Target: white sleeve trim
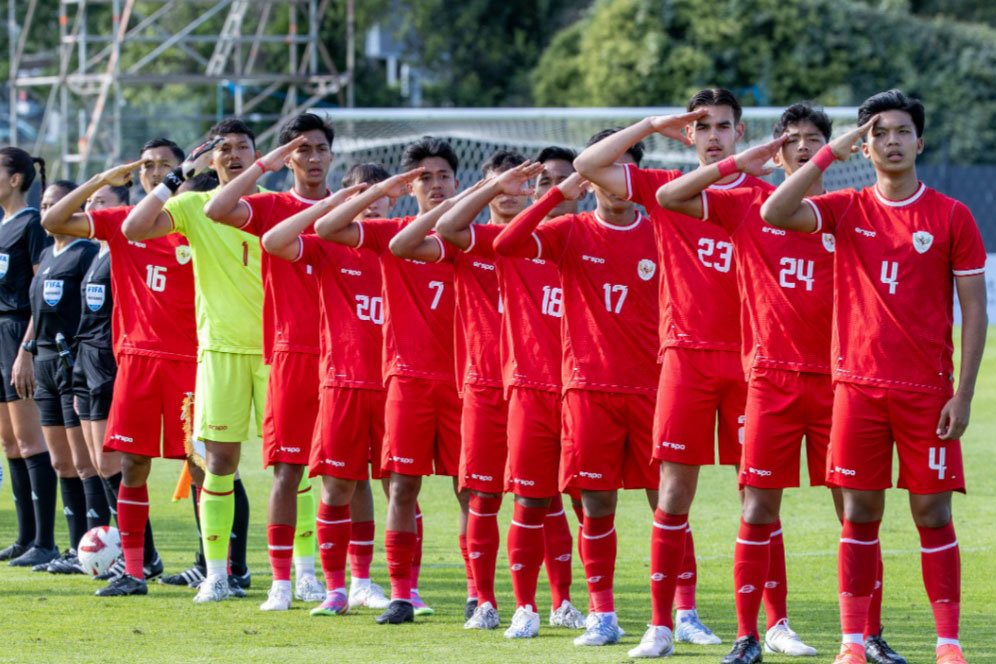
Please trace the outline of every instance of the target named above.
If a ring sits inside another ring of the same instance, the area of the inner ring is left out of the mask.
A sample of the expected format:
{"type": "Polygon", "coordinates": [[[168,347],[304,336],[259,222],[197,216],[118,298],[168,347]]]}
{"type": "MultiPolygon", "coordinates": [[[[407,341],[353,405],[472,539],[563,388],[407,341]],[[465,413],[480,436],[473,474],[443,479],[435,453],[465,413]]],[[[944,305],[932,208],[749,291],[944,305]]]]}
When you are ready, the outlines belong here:
{"type": "Polygon", "coordinates": [[[966,276],[972,276],[986,273],[985,272],[985,267],[973,269],[963,270],[953,270],[953,275],[957,277],[966,276]]]}
{"type": "Polygon", "coordinates": [[[438,245],[440,254],[439,255],[435,262],[439,263],[445,259],[446,255],[446,250],[442,240],[438,235],[433,234],[428,236],[430,238],[436,241],[438,245]]]}
{"type": "Polygon", "coordinates": [[[702,208],[702,221],[709,221],[709,211],[707,191],[704,190],[700,192],[702,208]]]}
{"type": "Polygon", "coordinates": [[[239,230],[242,230],[246,228],[252,220],[253,216],[253,210],[252,206],[247,203],[243,198],[238,201],[238,205],[244,205],[248,210],[248,216],[245,222],[238,227],[239,230]]]}
{"type": "Polygon", "coordinates": [[[473,249],[476,244],[476,237],[475,224],[471,222],[471,224],[468,228],[471,237],[469,245],[462,251],[469,252],[473,249]]]}
{"type": "Polygon", "coordinates": [[[542,244],[540,239],[537,234],[533,231],[532,235],[537,247],[537,252],[535,258],[540,260],[542,257],[542,244]]]}
{"type": "Polygon", "coordinates": [[[358,239],[355,248],[359,248],[363,247],[365,238],[364,227],[363,222],[353,222],[357,224],[358,232],[358,239]]]}
{"type": "Polygon", "coordinates": [[[84,214],[87,220],[89,228],[87,238],[90,239],[94,239],[95,231],[95,226],[91,215],[89,211],[84,211],[84,214]]]}
{"type": "Polygon", "coordinates": [[[297,256],[290,262],[297,262],[303,258],[304,248],[303,243],[303,239],[300,235],[297,237],[298,251],[297,256]]]}
{"type": "Polygon", "coordinates": [[[813,212],[816,218],[816,226],[810,233],[815,234],[821,232],[823,228],[823,218],[818,206],[811,200],[807,198],[802,198],[803,202],[809,205],[813,212]]]}
{"type": "Polygon", "coordinates": [[[632,200],[633,196],[631,174],[631,168],[635,168],[635,165],[631,164],[623,164],[625,176],[626,188],[626,200],[632,200]]]}

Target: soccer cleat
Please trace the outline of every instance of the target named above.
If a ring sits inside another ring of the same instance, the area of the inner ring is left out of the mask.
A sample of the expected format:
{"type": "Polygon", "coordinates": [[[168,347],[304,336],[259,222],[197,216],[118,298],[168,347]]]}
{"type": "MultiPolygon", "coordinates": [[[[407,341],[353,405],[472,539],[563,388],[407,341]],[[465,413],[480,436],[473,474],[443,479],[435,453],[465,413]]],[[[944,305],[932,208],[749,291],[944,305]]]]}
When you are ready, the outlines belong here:
{"type": "Polygon", "coordinates": [[[878,634],[869,637],[865,643],[865,654],[867,661],[876,664],[907,664],[907,660],[892,649],[882,636],[884,630],[880,630],[878,634]]]}
{"type": "Polygon", "coordinates": [[[960,646],[952,644],[944,644],[936,648],[936,664],[967,664],[960,646]]]}
{"type": "Polygon", "coordinates": [[[103,597],[138,595],[146,595],[148,591],[146,582],[126,574],[125,574],[109,582],[107,586],[96,591],[95,595],[103,597]]]}
{"type": "Polygon", "coordinates": [[[18,557],[28,550],[27,546],[14,542],[14,543],[0,551],[0,561],[8,561],[18,557]]]}
{"type": "Polygon", "coordinates": [[[417,589],[413,589],[410,596],[413,609],[415,616],[430,616],[434,614],[434,610],[423,601],[417,589]]]}
{"type": "Polygon", "coordinates": [[[699,645],[717,645],[722,643],[721,639],[717,636],[706,626],[701,622],[697,614],[697,610],[693,609],[679,612],[677,624],[674,633],[675,641],[699,645]]]}
{"type": "Polygon", "coordinates": [[[721,660],[721,664],[754,664],[762,662],[762,653],[760,644],[757,638],[752,635],[748,635],[735,640],[730,652],[721,660]]]}
{"type": "Polygon", "coordinates": [[[205,577],[205,569],[195,565],[177,574],[167,575],[163,575],[158,579],[158,583],[167,585],[180,586],[187,586],[191,588],[197,588],[205,577]]]}
{"type": "Polygon", "coordinates": [[[65,552],[58,558],[48,564],[47,572],[55,574],[84,574],[85,571],[79,560],[75,551],[70,549],[65,552]]]}
{"type": "Polygon", "coordinates": [[[228,580],[225,576],[219,575],[213,575],[205,578],[203,582],[199,585],[197,593],[193,599],[193,603],[207,603],[223,601],[230,598],[232,594],[230,589],[228,580]]]}
{"type": "Polygon", "coordinates": [[[260,605],[260,610],[265,611],[285,611],[290,609],[292,599],[290,586],[289,582],[283,583],[275,582],[271,587],[268,593],[267,599],[260,605]]]}
{"type": "Polygon", "coordinates": [[[475,598],[468,598],[465,605],[465,612],[464,614],[465,620],[469,620],[473,615],[477,608],[478,604],[478,600],[475,598]]]}
{"type": "Polygon", "coordinates": [[[295,599],[311,603],[322,603],[326,598],[326,590],[314,575],[305,575],[298,578],[296,582],[294,595],[295,599]]]}
{"type": "Polygon", "coordinates": [[[104,573],[95,576],[94,579],[98,581],[110,581],[123,576],[126,572],[125,564],[123,558],[119,557],[112,564],[104,573]]]}
{"type": "Polygon", "coordinates": [[[234,575],[228,575],[227,579],[230,595],[233,598],[239,599],[246,598],[247,594],[245,588],[241,583],[238,576],[234,575]]]}
{"type": "Polygon", "coordinates": [[[500,623],[499,615],[497,609],[489,602],[484,602],[483,604],[479,604],[471,618],[465,622],[464,629],[470,629],[487,630],[496,629],[500,623]]]}
{"type": "Polygon", "coordinates": [[[44,562],[32,566],[32,572],[48,572],[48,568],[51,562],[44,562]]]}
{"type": "Polygon", "coordinates": [[[509,639],[514,639],[533,638],[538,636],[540,624],[539,614],[533,611],[531,606],[527,605],[518,608],[513,616],[509,627],[504,633],[504,638],[509,639]]]}
{"type": "Polygon", "coordinates": [[[161,577],[164,571],[164,565],[162,560],[157,551],[153,553],[153,559],[148,563],[143,566],[143,571],[146,582],[161,577]]]}
{"type": "Polygon", "coordinates": [[[349,593],[349,609],[363,607],[381,610],[386,609],[390,602],[385,596],[382,588],[376,584],[367,582],[367,584],[352,584],[349,593]]]}
{"type": "Polygon", "coordinates": [[[574,646],[602,646],[617,643],[624,633],[619,627],[615,613],[592,613],[588,615],[585,625],[585,632],[574,639],[574,646]]]}
{"type": "Polygon", "coordinates": [[[406,622],[414,622],[414,610],[411,603],[400,600],[392,600],[386,610],[375,618],[375,622],[379,624],[400,624],[406,622]]]}
{"type": "Polygon", "coordinates": [[[559,608],[551,610],[549,621],[550,626],[571,629],[585,629],[585,620],[581,612],[568,601],[564,600],[559,608]]]}
{"type": "Polygon", "coordinates": [[[238,574],[234,573],[230,574],[230,580],[233,580],[238,587],[243,590],[248,590],[251,586],[251,576],[250,572],[247,568],[242,574],[238,574]]]}
{"type": "Polygon", "coordinates": [[[866,664],[865,649],[861,644],[855,643],[846,643],[841,645],[841,648],[833,663],[834,664],[866,664]]]}
{"type": "Polygon", "coordinates": [[[766,632],[764,644],[764,650],[768,653],[779,653],[791,656],[815,656],[817,653],[816,649],[804,643],[798,635],[789,626],[787,619],[783,619],[766,632]]]}
{"type": "Polygon", "coordinates": [[[31,567],[43,563],[48,563],[58,558],[60,555],[59,551],[55,547],[48,549],[32,546],[19,556],[9,561],[8,565],[14,567],[31,567]]]}
{"type": "Polygon", "coordinates": [[[345,615],[349,610],[350,606],[346,594],[337,591],[330,594],[321,604],[310,611],[310,615],[315,617],[345,615]]]}
{"type": "Polygon", "coordinates": [[[637,646],[628,651],[628,656],[632,658],[647,658],[666,657],[672,655],[674,648],[673,634],[669,627],[649,625],[637,646]]]}

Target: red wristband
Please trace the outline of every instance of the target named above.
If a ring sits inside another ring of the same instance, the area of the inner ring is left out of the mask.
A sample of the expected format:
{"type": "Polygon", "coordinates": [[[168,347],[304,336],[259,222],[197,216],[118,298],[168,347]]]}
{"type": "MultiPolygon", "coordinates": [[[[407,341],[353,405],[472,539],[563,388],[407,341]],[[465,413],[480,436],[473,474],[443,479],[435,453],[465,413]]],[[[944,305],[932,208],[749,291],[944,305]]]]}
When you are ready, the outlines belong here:
{"type": "Polygon", "coordinates": [[[736,163],[734,156],[730,156],[717,163],[716,165],[719,171],[720,177],[726,177],[735,173],[739,172],[739,168],[736,163]]]}
{"type": "Polygon", "coordinates": [[[268,172],[268,170],[265,165],[261,160],[257,160],[254,164],[255,166],[259,167],[262,172],[262,174],[264,174],[268,172]]]}
{"type": "Polygon", "coordinates": [[[829,145],[824,145],[816,154],[810,162],[817,166],[821,172],[825,172],[836,159],[835,155],[829,145]]]}

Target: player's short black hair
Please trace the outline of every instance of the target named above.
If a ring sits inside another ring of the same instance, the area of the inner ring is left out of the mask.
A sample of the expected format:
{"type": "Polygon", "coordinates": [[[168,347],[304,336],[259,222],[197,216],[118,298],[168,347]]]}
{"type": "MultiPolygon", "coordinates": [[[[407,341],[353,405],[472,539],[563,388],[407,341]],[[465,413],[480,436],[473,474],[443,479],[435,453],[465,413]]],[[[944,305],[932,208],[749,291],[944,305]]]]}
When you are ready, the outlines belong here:
{"type": "Polygon", "coordinates": [[[773,129],[772,135],[774,139],[784,134],[789,127],[804,121],[810,122],[817,128],[828,142],[832,133],[832,121],[826,113],[820,108],[815,107],[812,102],[806,101],[793,104],[785,109],[773,129]]]}
{"type": "Polygon", "coordinates": [[[402,154],[401,167],[404,172],[417,167],[422,161],[428,158],[437,157],[446,161],[455,174],[458,168],[459,160],[450,144],[445,140],[429,136],[425,136],[407,146],[402,154]]]}
{"type": "Polygon", "coordinates": [[[67,179],[61,179],[48,183],[48,186],[53,187],[57,187],[67,193],[68,193],[74,190],[78,187],[78,184],[74,181],[67,179]]]}
{"type": "Polygon", "coordinates": [[[185,191],[191,191],[202,192],[211,191],[217,188],[220,183],[215,172],[211,170],[207,170],[185,181],[183,186],[185,191]]]}
{"type": "Polygon", "coordinates": [[[730,91],[724,88],[708,88],[701,90],[691,97],[687,106],[687,111],[691,112],[699,108],[707,106],[728,106],[733,110],[735,123],[739,124],[742,117],[742,107],[734,94],[730,91]]]}
{"type": "Polygon", "coordinates": [[[389,173],[380,163],[361,163],[352,165],[343,177],[341,185],[345,188],[359,184],[365,184],[372,185],[386,180],[390,177],[389,173]]]}
{"type": "Polygon", "coordinates": [[[305,112],[296,116],[286,123],[281,129],[278,139],[279,144],[283,145],[306,132],[316,130],[322,131],[327,140],[330,148],[334,140],[335,134],[333,127],[323,119],[314,113],[305,112]]]}
{"type": "Polygon", "coordinates": [[[127,186],[111,186],[109,187],[122,206],[127,206],[130,202],[130,188],[127,186]]]}
{"type": "Polygon", "coordinates": [[[862,125],[868,122],[873,116],[884,111],[895,110],[903,111],[909,114],[913,121],[918,139],[923,136],[925,125],[925,111],[923,103],[918,99],[907,95],[898,89],[893,89],[870,96],[862,103],[858,110],[858,124],[862,125]]]}
{"type": "Polygon", "coordinates": [[[148,150],[161,147],[165,147],[170,150],[178,162],[183,162],[185,155],[183,150],[174,142],[166,138],[159,137],[147,141],[140,149],[140,154],[148,150]]]}
{"type": "Polygon", "coordinates": [[[46,179],[45,160],[39,157],[33,157],[25,150],[15,147],[0,148],[0,165],[11,175],[19,174],[23,176],[20,188],[20,192],[27,192],[31,187],[36,176],[36,166],[42,189],[46,188],[46,179]]]}
{"type": "Polygon", "coordinates": [[[482,165],[481,170],[482,174],[486,176],[490,173],[501,173],[520,165],[527,160],[525,156],[520,153],[513,151],[499,149],[492,153],[482,165]]]}
{"type": "MultiPolygon", "coordinates": [[[[604,129],[591,136],[584,147],[589,147],[597,143],[607,137],[616,133],[622,129],[621,127],[613,127],[604,129]]],[[[645,153],[645,146],[643,142],[639,141],[626,150],[626,153],[630,155],[636,164],[640,164],[645,153]]]]}
{"type": "Polygon", "coordinates": [[[209,131],[209,136],[223,136],[231,134],[243,135],[249,138],[252,145],[255,148],[256,135],[249,125],[244,121],[238,118],[227,118],[214,125],[209,131]]]}
{"type": "Polygon", "coordinates": [[[562,160],[572,163],[577,157],[577,152],[569,148],[558,146],[547,146],[540,150],[534,160],[536,163],[542,163],[553,160],[562,160]]]}

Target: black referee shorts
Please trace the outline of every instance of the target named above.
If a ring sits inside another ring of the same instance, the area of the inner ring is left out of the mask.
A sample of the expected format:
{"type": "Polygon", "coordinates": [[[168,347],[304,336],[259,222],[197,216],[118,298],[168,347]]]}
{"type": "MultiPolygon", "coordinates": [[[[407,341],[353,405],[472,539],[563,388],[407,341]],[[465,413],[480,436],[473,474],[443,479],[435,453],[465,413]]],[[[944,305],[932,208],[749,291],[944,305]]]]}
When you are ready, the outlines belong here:
{"type": "Polygon", "coordinates": [[[0,315],[0,384],[0,403],[16,401],[19,397],[12,383],[12,371],[13,365],[21,346],[28,323],[28,319],[15,316],[6,316],[0,315]]]}
{"type": "Polygon", "coordinates": [[[34,398],[39,407],[41,426],[63,426],[69,428],[81,426],[75,410],[71,371],[65,367],[58,355],[47,355],[34,358],[34,367],[36,386],[34,398]]]}
{"type": "Polygon", "coordinates": [[[107,420],[110,408],[117,366],[111,349],[100,348],[81,343],[78,348],[73,374],[73,390],[76,397],[77,412],[79,419],[88,421],[107,420]]]}

